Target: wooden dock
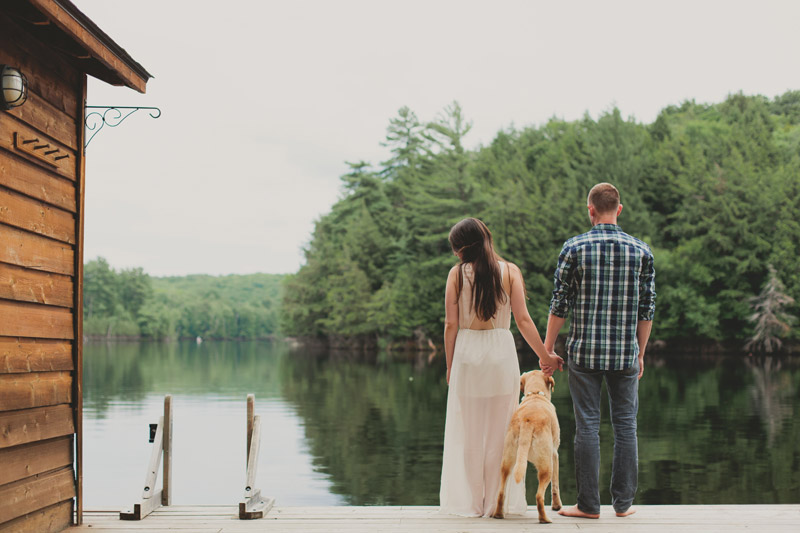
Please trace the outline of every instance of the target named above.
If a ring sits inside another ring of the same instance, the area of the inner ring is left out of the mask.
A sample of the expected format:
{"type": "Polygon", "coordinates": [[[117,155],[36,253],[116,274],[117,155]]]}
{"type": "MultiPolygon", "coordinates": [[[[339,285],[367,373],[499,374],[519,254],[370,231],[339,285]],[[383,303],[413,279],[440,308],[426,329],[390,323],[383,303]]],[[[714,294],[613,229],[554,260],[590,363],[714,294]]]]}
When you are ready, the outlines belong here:
{"type": "Polygon", "coordinates": [[[767,532],[796,532],[800,523],[800,504],[787,505],[675,505],[639,506],[637,514],[624,519],[615,517],[611,507],[603,507],[599,520],[588,520],[563,517],[547,509],[553,524],[538,524],[535,506],[530,508],[526,517],[517,517],[503,520],[453,517],[439,514],[436,507],[416,506],[388,507],[275,507],[261,520],[239,520],[237,506],[179,506],[162,507],[140,522],[120,521],[118,511],[84,511],[84,525],[68,529],[68,533],[116,533],[125,532],[164,533],[180,531],[198,533],[242,533],[255,531],[296,532],[431,532],[519,532],[575,530],[601,532],[680,532],[727,533],[732,531],[767,532]]]}

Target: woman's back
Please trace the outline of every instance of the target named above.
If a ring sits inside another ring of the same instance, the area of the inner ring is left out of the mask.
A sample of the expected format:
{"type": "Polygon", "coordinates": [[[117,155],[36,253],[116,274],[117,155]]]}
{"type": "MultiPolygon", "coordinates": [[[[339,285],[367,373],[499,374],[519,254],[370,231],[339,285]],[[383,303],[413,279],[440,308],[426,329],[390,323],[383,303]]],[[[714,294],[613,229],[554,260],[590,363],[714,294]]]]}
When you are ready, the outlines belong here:
{"type": "MultiPolygon", "coordinates": [[[[440,507],[443,512],[468,516],[491,516],[495,512],[501,480],[500,471],[506,427],[519,401],[520,371],[514,338],[509,330],[511,314],[509,265],[498,261],[501,283],[494,295],[500,292],[494,314],[487,322],[478,318],[473,304],[475,272],[471,263],[461,264],[462,276],[458,305],[459,328],[451,364],[452,371],[449,385],[440,494],[440,507]]],[[[524,514],[527,508],[524,483],[515,483],[512,476],[504,489],[509,496],[504,510],[506,514],[524,514]]]]}
{"type": "MultiPolygon", "coordinates": [[[[462,262],[448,274],[445,302],[445,350],[447,366],[448,394],[440,495],[441,511],[448,513],[469,516],[492,516],[496,507],[501,480],[500,471],[506,427],[519,402],[520,378],[519,362],[514,338],[509,329],[513,293],[515,309],[519,309],[519,288],[516,284],[518,272],[515,267],[498,260],[488,228],[479,219],[467,218],[453,226],[448,239],[454,254],[462,262]],[[512,270],[514,282],[512,291],[512,270]]],[[[506,488],[508,494],[506,514],[524,514],[527,509],[524,484],[510,482],[506,488]]]]}
{"type": "Polygon", "coordinates": [[[510,284],[506,263],[498,260],[503,290],[503,295],[497,303],[497,309],[494,316],[489,321],[484,321],[478,318],[473,303],[474,299],[473,290],[474,271],[471,263],[465,263],[462,267],[462,284],[459,299],[459,329],[486,330],[498,328],[505,329],[510,329],[511,308],[510,301],[510,284]]]}

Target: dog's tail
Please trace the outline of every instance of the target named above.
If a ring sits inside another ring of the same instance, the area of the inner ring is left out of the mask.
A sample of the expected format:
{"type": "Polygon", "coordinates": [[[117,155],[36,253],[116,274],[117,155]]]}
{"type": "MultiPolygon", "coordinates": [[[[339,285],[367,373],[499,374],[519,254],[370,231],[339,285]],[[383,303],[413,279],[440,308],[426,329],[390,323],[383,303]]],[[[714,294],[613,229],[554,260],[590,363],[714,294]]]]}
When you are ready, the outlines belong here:
{"type": "Polygon", "coordinates": [[[514,476],[516,483],[520,483],[524,477],[526,472],[529,452],[532,441],[533,431],[532,424],[528,423],[528,424],[523,423],[519,434],[518,447],[514,472],[514,476]]]}

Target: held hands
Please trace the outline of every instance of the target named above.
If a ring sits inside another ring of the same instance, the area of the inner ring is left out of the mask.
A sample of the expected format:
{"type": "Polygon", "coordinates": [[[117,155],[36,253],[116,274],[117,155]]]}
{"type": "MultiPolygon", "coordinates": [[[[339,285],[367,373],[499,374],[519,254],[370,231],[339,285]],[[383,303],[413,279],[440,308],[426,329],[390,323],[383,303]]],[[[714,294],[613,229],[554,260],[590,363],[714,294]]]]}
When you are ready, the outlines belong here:
{"type": "Polygon", "coordinates": [[[548,351],[545,357],[540,357],[539,361],[540,367],[546,376],[551,376],[556,370],[563,371],[564,360],[553,351],[548,351]]]}

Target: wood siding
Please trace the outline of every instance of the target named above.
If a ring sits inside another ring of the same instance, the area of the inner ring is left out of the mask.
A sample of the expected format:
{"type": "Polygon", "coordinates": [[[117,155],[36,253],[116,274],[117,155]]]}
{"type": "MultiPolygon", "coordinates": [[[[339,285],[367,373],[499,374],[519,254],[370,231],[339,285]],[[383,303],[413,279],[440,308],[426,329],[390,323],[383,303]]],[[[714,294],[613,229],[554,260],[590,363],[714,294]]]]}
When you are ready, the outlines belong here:
{"type": "Polygon", "coordinates": [[[36,442],[52,438],[74,434],[74,424],[71,407],[67,405],[57,405],[55,406],[0,412],[0,449],[36,442]]]}
{"type": "Polygon", "coordinates": [[[0,533],[38,533],[54,531],[58,531],[62,524],[69,524],[72,516],[73,506],[73,500],[68,500],[63,502],[56,504],[22,516],[0,525],[0,533]]]}
{"type": "Polygon", "coordinates": [[[71,465],[73,461],[73,440],[71,436],[67,436],[44,441],[41,441],[25,447],[19,446],[4,449],[0,449],[0,462],[8,466],[0,471],[0,486],[35,475],[65,467],[71,465]]]}
{"type": "Polygon", "coordinates": [[[70,276],[46,273],[14,266],[6,263],[0,263],[0,298],[19,301],[65,307],[73,307],[73,282],[70,276]]]}
{"type": "Polygon", "coordinates": [[[56,532],[70,525],[78,489],[75,464],[76,429],[79,425],[80,391],[78,370],[82,364],[79,331],[82,309],[76,291],[80,290],[82,251],[82,184],[83,104],[85,97],[85,74],[58,49],[40,40],[43,33],[22,19],[0,11],[0,63],[19,67],[29,79],[29,98],[23,106],[0,113],[0,531],[56,532]],[[57,150],[62,159],[41,155],[47,150],[57,150]],[[49,145],[47,149],[31,150],[34,145],[49,145]],[[35,144],[21,142],[36,139],[35,144]]]}
{"type": "Polygon", "coordinates": [[[61,370],[73,370],[74,366],[72,356],[72,346],[70,342],[46,340],[26,339],[0,337],[0,374],[35,372],[47,372],[61,370]]]}
{"type": "Polygon", "coordinates": [[[72,500],[68,500],[25,515],[0,525],[0,533],[41,533],[44,531],[58,531],[62,524],[68,524],[72,518],[72,500]]]}
{"type": "Polygon", "coordinates": [[[0,487],[0,524],[39,510],[45,507],[63,502],[75,497],[75,487],[73,470],[71,466],[52,472],[32,476],[0,487]]]}

